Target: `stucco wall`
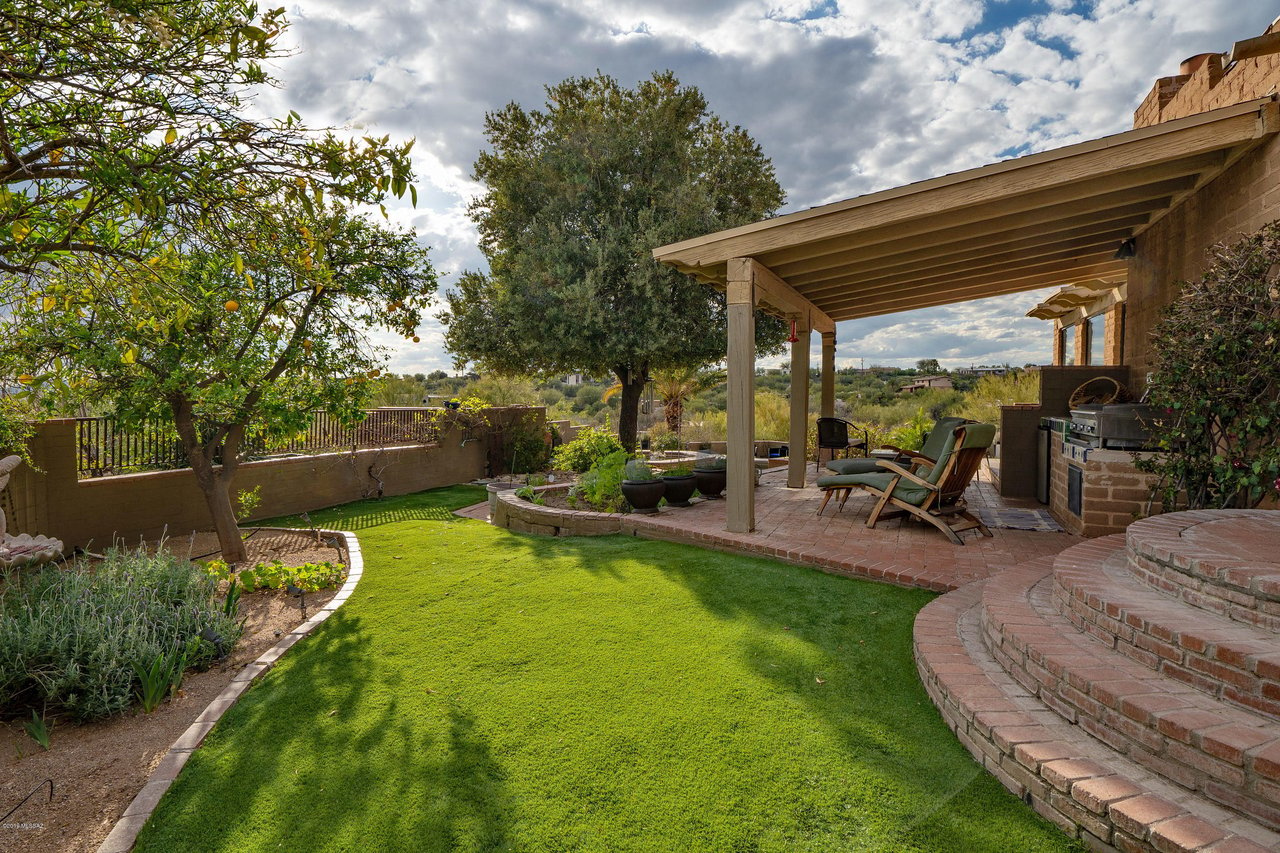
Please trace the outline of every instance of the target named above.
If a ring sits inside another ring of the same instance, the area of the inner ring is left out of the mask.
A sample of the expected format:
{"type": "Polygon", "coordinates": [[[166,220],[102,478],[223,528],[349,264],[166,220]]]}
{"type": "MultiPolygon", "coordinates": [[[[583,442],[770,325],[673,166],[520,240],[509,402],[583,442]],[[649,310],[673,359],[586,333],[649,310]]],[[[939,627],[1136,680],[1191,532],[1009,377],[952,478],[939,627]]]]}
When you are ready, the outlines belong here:
{"type": "MultiPolygon", "coordinates": [[[[167,529],[169,536],[182,536],[212,527],[207,506],[190,470],[163,471],[79,480],[76,469],[76,423],[69,419],[42,423],[32,443],[32,455],[40,473],[25,465],[14,474],[6,498],[11,530],[56,536],[71,548],[93,542],[95,548],[106,547],[114,538],[129,541],[156,537],[167,529]]],[[[232,489],[236,491],[261,488],[261,503],[253,519],[308,511],[377,495],[381,479],[383,495],[397,495],[466,482],[485,476],[492,459],[488,434],[462,444],[460,431],[447,430],[436,444],[393,447],[247,462],[240,466],[232,489]]],[[[502,426],[515,419],[532,418],[540,427],[546,416],[541,408],[491,410],[491,421],[502,426]]]]}

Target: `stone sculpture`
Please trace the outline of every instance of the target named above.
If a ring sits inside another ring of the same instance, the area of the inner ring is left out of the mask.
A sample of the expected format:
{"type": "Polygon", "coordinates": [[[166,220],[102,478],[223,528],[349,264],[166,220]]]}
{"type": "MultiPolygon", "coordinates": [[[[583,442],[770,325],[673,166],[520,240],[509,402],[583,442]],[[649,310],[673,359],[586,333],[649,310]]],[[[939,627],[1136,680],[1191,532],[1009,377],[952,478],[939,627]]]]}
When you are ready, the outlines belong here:
{"type": "MultiPolygon", "coordinates": [[[[7,521],[4,512],[0,509],[0,567],[4,568],[45,563],[58,558],[63,550],[63,543],[59,540],[40,535],[20,534],[16,536],[9,535],[7,531],[7,521]]],[[[0,460],[0,491],[7,487],[11,474],[21,462],[21,456],[13,455],[0,460]]]]}

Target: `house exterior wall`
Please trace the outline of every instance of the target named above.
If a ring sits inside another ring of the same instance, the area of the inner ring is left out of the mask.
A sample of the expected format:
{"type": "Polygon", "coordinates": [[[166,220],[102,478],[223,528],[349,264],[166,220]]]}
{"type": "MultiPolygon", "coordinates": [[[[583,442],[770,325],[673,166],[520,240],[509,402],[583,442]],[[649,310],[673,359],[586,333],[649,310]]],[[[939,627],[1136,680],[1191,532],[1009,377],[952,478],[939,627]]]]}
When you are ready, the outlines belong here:
{"type": "MultiPolygon", "coordinates": [[[[1140,386],[1155,363],[1149,338],[1163,307],[1178,295],[1179,283],[1196,278],[1206,268],[1208,251],[1215,244],[1232,241],[1280,218],[1280,138],[1274,138],[1245,155],[1227,170],[1193,194],[1136,239],[1135,256],[1129,265],[1127,306],[1125,310],[1122,355],[1140,386]]],[[[1280,53],[1242,60],[1224,71],[1220,56],[1212,53],[1194,73],[1160,79],[1135,113],[1134,127],[1144,127],[1261,97],[1280,91],[1280,53]]],[[[1279,20],[1267,32],[1280,31],[1279,20]]]]}
{"type": "Polygon", "coordinates": [[[1175,298],[1182,282],[1197,278],[1207,266],[1209,249],[1217,243],[1233,241],[1280,218],[1280,138],[1275,138],[1246,155],[1137,238],[1135,258],[1129,264],[1128,304],[1126,308],[1123,356],[1139,383],[1155,363],[1150,337],[1162,308],[1175,298]]]}

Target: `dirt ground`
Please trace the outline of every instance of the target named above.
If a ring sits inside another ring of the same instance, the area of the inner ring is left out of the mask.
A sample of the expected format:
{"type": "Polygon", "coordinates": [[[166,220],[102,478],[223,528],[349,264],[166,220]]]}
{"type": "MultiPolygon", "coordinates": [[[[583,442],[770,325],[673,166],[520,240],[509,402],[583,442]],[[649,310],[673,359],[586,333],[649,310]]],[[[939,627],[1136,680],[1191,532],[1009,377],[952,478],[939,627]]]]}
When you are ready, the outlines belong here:
{"type": "MultiPolygon", "coordinates": [[[[298,599],[276,591],[259,591],[241,597],[240,616],[247,619],[243,635],[227,659],[204,672],[189,672],[178,696],[164,703],[150,716],[136,708],[116,718],[84,725],[54,722],[49,751],[42,750],[25,732],[18,720],[0,724],[0,851],[19,850],[29,853],[96,850],[170,746],[243,667],[277,642],[279,637],[303,621],[298,599]],[[8,817],[3,816],[35,789],[41,789],[8,817]],[[53,782],[53,798],[50,803],[48,779],[53,782]]],[[[287,565],[342,559],[333,546],[317,544],[311,535],[263,530],[247,538],[250,562],[280,560],[287,565]]],[[[216,537],[209,533],[166,542],[168,549],[182,556],[200,556],[217,550],[216,537]]],[[[307,614],[312,616],[332,598],[333,591],[306,595],[307,614]]]]}

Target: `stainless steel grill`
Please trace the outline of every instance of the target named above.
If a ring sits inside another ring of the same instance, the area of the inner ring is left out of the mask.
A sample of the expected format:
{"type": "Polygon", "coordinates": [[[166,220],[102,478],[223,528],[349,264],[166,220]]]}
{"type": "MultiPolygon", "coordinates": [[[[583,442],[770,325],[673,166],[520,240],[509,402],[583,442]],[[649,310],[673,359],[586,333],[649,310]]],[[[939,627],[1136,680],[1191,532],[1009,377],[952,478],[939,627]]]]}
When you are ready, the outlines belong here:
{"type": "Polygon", "coordinates": [[[1144,403],[1123,403],[1121,404],[1089,405],[1071,410],[1070,437],[1074,443],[1086,446],[1109,449],[1137,450],[1147,448],[1150,443],[1149,425],[1155,411],[1144,403]]]}

